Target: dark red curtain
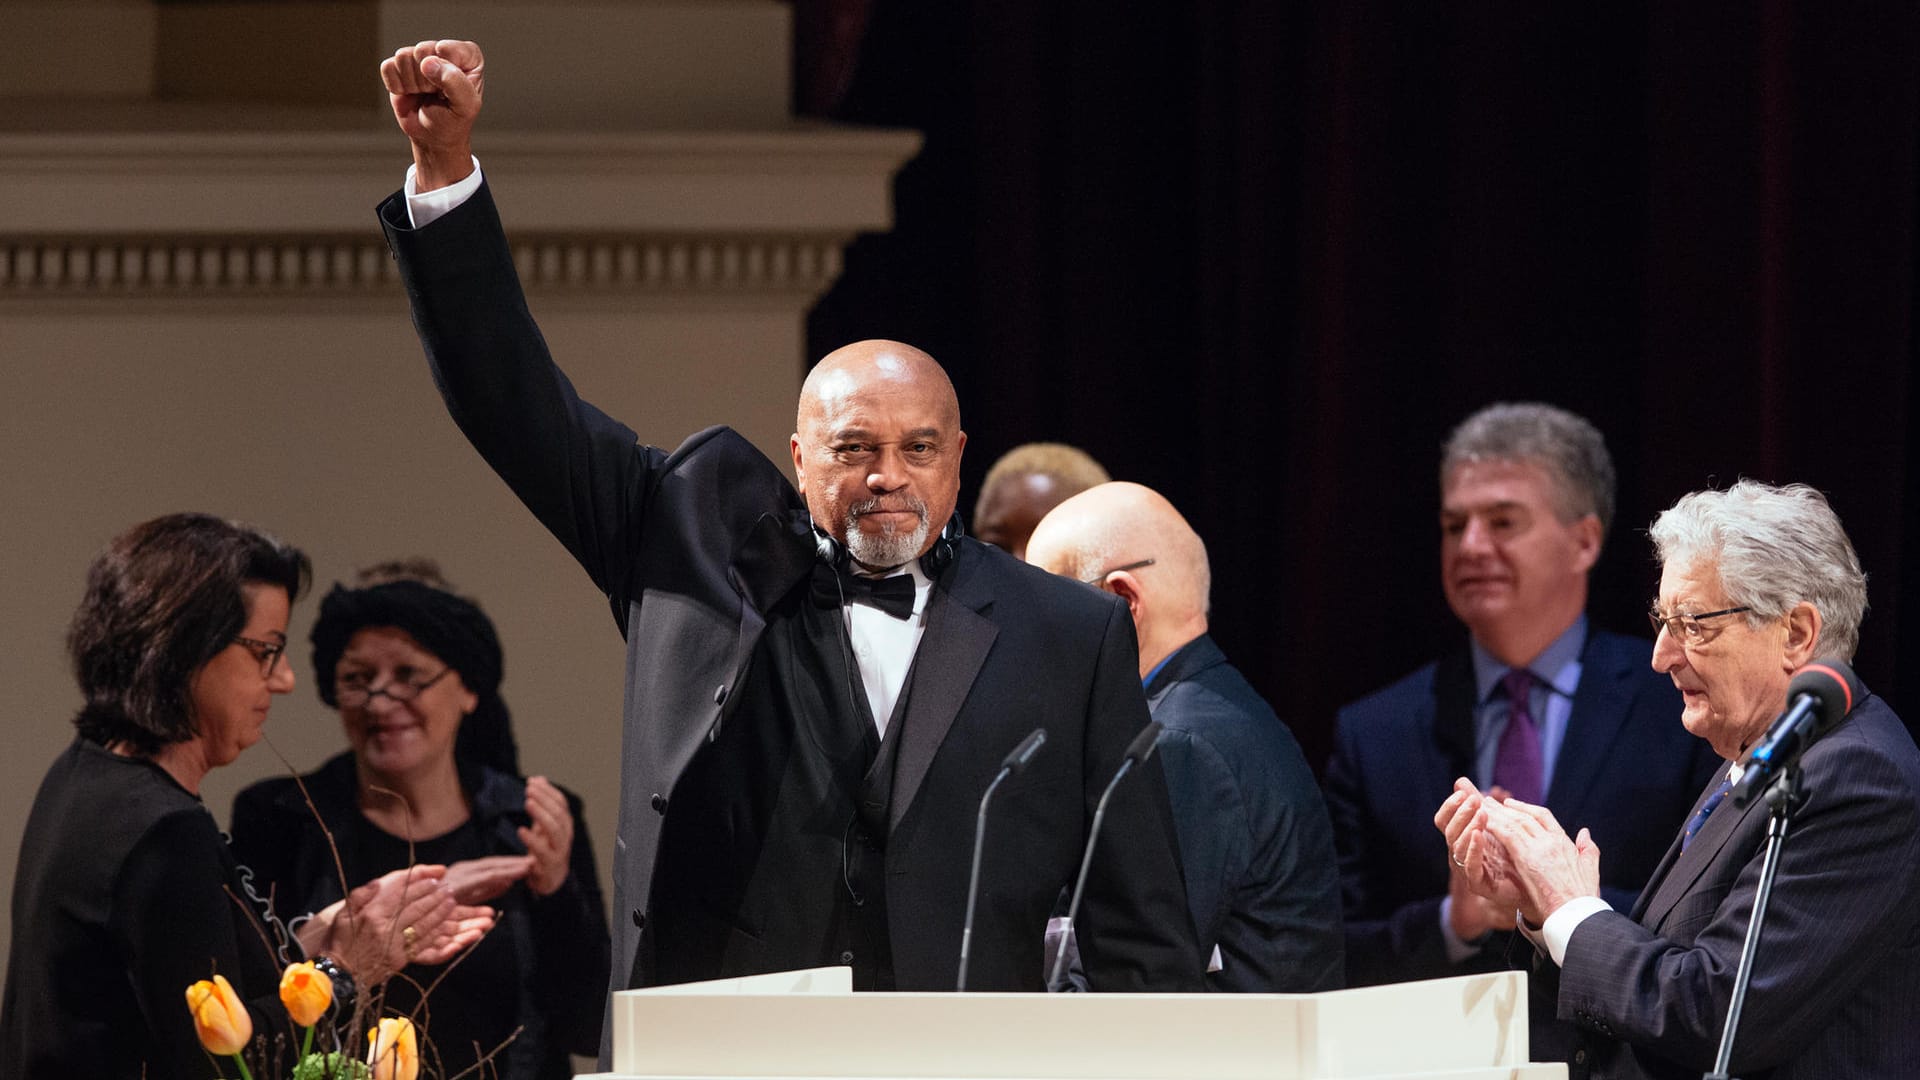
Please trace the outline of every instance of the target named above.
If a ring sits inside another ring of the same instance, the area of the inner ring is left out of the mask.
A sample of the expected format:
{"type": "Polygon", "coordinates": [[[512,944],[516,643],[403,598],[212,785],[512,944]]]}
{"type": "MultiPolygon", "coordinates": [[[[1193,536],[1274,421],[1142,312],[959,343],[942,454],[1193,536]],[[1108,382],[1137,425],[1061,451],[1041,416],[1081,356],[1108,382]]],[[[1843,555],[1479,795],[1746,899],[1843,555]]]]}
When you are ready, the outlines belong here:
{"type": "Polygon", "coordinates": [[[1656,580],[1644,526],[1683,492],[1744,476],[1810,483],[1829,493],[1868,567],[1872,608],[1857,665],[1867,682],[1920,720],[1920,445],[1909,429],[1920,408],[1915,362],[1920,12],[1914,5],[1549,5],[1515,2],[1468,5],[872,0],[836,120],[922,129],[927,149],[898,179],[896,230],[855,244],[842,280],[811,317],[811,352],[872,335],[926,346],[953,371],[970,436],[963,507],[994,456],[1023,440],[1064,439],[1171,497],[1206,539],[1214,561],[1214,633],[1319,760],[1336,706],[1464,640],[1437,588],[1436,475],[1438,445],[1461,416],[1494,399],[1548,399],[1588,416],[1607,433],[1621,473],[1620,512],[1590,605],[1599,625],[1639,633],[1656,580]]]}

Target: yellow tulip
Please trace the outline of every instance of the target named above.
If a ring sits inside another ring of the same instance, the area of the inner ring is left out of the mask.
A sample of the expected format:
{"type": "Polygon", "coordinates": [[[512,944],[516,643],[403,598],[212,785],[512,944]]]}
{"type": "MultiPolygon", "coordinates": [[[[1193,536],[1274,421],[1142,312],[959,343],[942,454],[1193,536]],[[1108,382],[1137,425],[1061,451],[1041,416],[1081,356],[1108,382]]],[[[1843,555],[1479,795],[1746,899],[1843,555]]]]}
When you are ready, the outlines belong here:
{"type": "Polygon", "coordinates": [[[374,1080],[417,1080],[419,1065],[415,1031],[411,1022],[404,1017],[380,1018],[376,1027],[367,1033],[370,1046],[368,1062],[372,1068],[374,1080]]]}
{"type": "Polygon", "coordinates": [[[237,1055],[252,1038],[252,1024],[248,1012],[224,976],[216,974],[211,981],[199,980],[186,989],[186,1000],[194,1019],[199,1040],[208,1051],[216,1055],[237,1055]]]}
{"type": "Polygon", "coordinates": [[[326,973],[320,971],[310,962],[299,962],[287,966],[279,985],[279,996],[293,1021],[299,1026],[313,1026],[332,1004],[332,981],[326,973]]]}

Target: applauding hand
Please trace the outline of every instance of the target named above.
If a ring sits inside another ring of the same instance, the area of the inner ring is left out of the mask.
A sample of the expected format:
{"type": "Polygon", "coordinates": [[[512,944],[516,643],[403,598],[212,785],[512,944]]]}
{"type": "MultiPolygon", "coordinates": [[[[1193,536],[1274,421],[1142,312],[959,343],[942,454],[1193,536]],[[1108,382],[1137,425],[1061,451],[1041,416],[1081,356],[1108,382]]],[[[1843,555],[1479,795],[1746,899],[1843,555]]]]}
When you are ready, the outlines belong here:
{"type": "Polygon", "coordinates": [[[533,863],[527,878],[529,888],[537,895],[550,895],[564,884],[570,871],[570,857],[574,823],[566,798],[557,788],[543,777],[535,776],[527,781],[525,808],[532,825],[518,829],[519,838],[526,846],[533,863]]]}

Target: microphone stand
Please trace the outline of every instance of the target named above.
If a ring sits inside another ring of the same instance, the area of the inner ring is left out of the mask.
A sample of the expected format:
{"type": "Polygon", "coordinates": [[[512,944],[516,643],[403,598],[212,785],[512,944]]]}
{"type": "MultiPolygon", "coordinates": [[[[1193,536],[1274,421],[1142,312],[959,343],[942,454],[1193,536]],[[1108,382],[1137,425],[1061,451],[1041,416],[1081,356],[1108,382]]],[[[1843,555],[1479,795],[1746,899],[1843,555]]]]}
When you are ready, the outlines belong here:
{"type": "Polygon", "coordinates": [[[1085,851],[1070,898],[1069,908],[1060,932],[1058,950],[1047,984],[1049,992],[1057,991],[1063,986],[1062,979],[1065,972],[1068,946],[1072,943],[1074,921],[1083,896],[1095,847],[1110,800],[1121,782],[1136,765],[1143,763],[1152,755],[1165,725],[1151,719],[1126,748],[1121,764],[1100,797],[1088,833],[1085,851]]]}
{"type": "Polygon", "coordinates": [[[1127,775],[1134,763],[1133,758],[1126,758],[1109,783],[1098,803],[1089,832],[1089,839],[1071,896],[1068,911],[1061,929],[1057,954],[1047,984],[1049,991],[1057,990],[1061,986],[1066,966],[1067,950],[1072,937],[1074,922],[1084,891],[1095,846],[1110,799],[1121,780],[1127,775]]]}
{"type": "Polygon", "coordinates": [[[988,787],[982,798],[977,815],[975,840],[970,872],[968,901],[959,958],[956,992],[965,992],[969,963],[970,947],[980,876],[988,807],[995,790],[1011,773],[1013,769],[1003,767],[988,787]]]}
{"type": "Polygon", "coordinates": [[[1797,763],[1787,767],[1771,783],[1766,792],[1770,812],[1766,847],[1761,875],[1739,963],[1726,1021],[1713,1070],[1703,1075],[1703,1080],[1730,1080],[1728,1069],[1773,885],[1777,874],[1780,852],[1786,839],[1793,816],[1807,799],[1801,784],[1800,770],[1797,763]]]}
{"type": "Polygon", "coordinates": [[[969,881],[968,899],[959,956],[956,992],[965,992],[968,972],[971,940],[978,897],[988,811],[992,797],[1000,785],[1011,776],[1025,769],[1047,740],[1045,728],[1037,728],[1021,741],[1008,755],[981,798],[978,811],[969,881]]]}

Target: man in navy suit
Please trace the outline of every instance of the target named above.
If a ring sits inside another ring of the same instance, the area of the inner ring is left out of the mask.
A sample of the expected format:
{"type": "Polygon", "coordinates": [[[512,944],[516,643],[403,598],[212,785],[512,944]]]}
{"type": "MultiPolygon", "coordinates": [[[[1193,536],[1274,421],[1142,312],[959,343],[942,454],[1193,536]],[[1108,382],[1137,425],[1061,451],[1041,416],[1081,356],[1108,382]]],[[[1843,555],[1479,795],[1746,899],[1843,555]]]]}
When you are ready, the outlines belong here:
{"type": "MultiPolygon", "coordinates": [[[[1614,471],[1604,441],[1592,424],[1564,410],[1541,404],[1501,404],[1476,412],[1451,433],[1441,463],[1441,573],[1448,604],[1469,632],[1465,647],[1340,710],[1326,782],[1345,899],[1349,983],[1361,985],[1471,973],[1522,964],[1530,951],[1514,947],[1513,916],[1467,890],[1431,831],[1432,810],[1462,774],[1552,807],[1559,815],[1590,823],[1608,851],[1600,872],[1608,895],[1623,908],[1630,906],[1714,765],[1712,755],[1673,724],[1681,703],[1671,684],[1648,668],[1649,644],[1591,628],[1585,615],[1589,577],[1614,511],[1614,471]]],[[[1536,1023],[1535,1057],[1548,1061],[1561,1050],[1536,1023]]]]}
{"type": "MultiPolygon", "coordinates": [[[[1545,959],[1536,966],[1535,1007],[1574,1025],[1580,1039],[1570,1058],[1573,1080],[1690,1080],[1714,1066],[1766,851],[1768,800],[1756,798],[1743,807],[1726,795],[1737,765],[1784,707],[1792,674],[1814,659],[1851,659],[1866,606],[1865,575],[1825,497],[1809,487],[1740,481],[1727,490],[1689,494],[1657,519],[1651,531],[1662,565],[1653,663],[1685,697],[1679,724],[1724,759],[1636,905],[1622,908],[1599,887],[1605,840],[1583,828],[1570,839],[1558,821],[1582,821],[1538,806],[1484,799],[1465,777],[1435,818],[1472,888],[1500,906],[1517,909],[1545,959]]],[[[1911,1077],[1920,1057],[1920,751],[1900,720],[1879,697],[1849,688],[1850,710],[1802,756],[1799,789],[1805,799],[1786,837],[1728,1073],[1772,1080],[1911,1077]]]]}
{"type": "MultiPolygon", "coordinates": [[[[930,355],[895,341],[861,341],[826,356],[805,379],[789,449],[797,485],[733,430],[709,427],[668,453],[581,399],[553,361],[525,303],[502,227],[469,140],[482,97],[484,59],[473,42],[431,41],[400,50],[381,67],[396,117],[415,154],[405,188],[379,208],[434,376],[454,420],[485,459],[603,590],[628,644],[620,811],[615,846],[615,989],[834,964],[850,966],[856,990],[938,990],[956,987],[977,806],[1008,752],[1045,725],[1048,745],[1000,791],[982,867],[979,912],[971,927],[970,990],[1043,990],[1042,928],[1060,891],[1074,880],[1095,800],[1149,716],[1133,672],[1132,627],[1117,601],[1044,574],[962,534],[954,516],[965,437],[952,384],[930,355]]],[[[1180,880],[1163,777],[1153,762],[1108,811],[1129,842],[1094,864],[1080,934],[1088,975],[1095,990],[1199,990],[1203,983],[1180,880]]]]}
{"type": "Polygon", "coordinates": [[[1339,886],[1327,814],[1311,771],[1292,733],[1226,658],[1208,634],[1210,572],[1204,543],[1168,500],[1142,485],[1114,482],[1094,487],[1063,502],[1041,521],[1026,549],[1034,564],[1111,592],[1127,602],[1139,641],[1139,672],[1154,719],[1165,726],[1158,744],[1167,779],[1192,916],[1201,951],[1208,955],[1208,987],[1220,991],[1300,993],[1336,989],[1343,984],[1339,886]]]}

